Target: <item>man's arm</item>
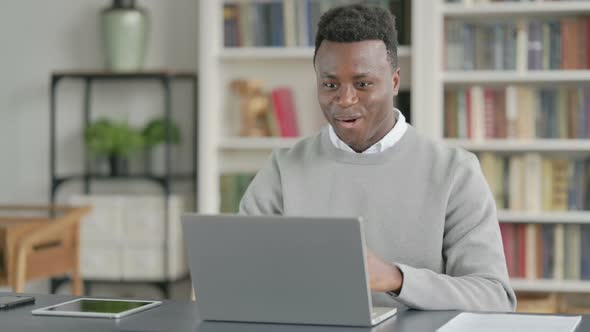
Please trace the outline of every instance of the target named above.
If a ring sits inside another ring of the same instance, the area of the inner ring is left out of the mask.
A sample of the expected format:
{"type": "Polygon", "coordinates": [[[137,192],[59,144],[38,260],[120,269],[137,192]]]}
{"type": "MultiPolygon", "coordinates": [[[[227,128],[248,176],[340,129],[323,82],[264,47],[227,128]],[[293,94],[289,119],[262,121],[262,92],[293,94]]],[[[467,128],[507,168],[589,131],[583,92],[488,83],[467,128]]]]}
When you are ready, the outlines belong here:
{"type": "Polygon", "coordinates": [[[275,152],[273,152],[270,158],[262,169],[256,175],[248,187],[240,202],[239,213],[247,215],[278,215],[283,214],[283,205],[281,184],[280,173],[275,152]]]}
{"type": "Polygon", "coordinates": [[[428,269],[415,268],[404,264],[396,264],[403,276],[403,282],[397,300],[413,308],[429,310],[452,310],[513,311],[516,306],[516,298],[510,286],[493,196],[484,178],[477,159],[471,154],[467,159],[461,162],[455,169],[447,208],[442,254],[445,261],[445,274],[436,273],[428,269]]]}
{"type": "Polygon", "coordinates": [[[367,248],[367,263],[369,275],[369,285],[371,290],[377,292],[386,292],[398,295],[403,284],[403,275],[398,267],[385,261],[379,257],[371,250],[367,248]]]}

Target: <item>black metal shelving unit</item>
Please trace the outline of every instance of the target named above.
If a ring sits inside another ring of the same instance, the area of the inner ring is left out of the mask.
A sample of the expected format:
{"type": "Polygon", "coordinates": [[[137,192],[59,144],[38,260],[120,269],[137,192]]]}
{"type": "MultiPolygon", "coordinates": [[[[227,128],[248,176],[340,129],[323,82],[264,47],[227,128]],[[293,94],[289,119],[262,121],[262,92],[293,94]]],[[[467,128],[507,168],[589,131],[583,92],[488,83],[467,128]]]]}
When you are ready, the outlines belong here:
{"type": "MultiPolygon", "coordinates": [[[[89,194],[91,190],[91,182],[96,181],[150,181],[160,186],[163,191],[165,221],[164,248],[165,252],[163,265],[165,280],[151,283],[157,286],[162,292],[165,298],[170,298],[170,285],[176,280],[168,280],[167,275],[170,267],[167,253],[169,248],[168,237],[169,220],[168,215],[168,198],[171,194],[171,187],[172,181],[192,180],[192,189],[195,196],[194,207],[197,211],[198,155],[198,143],[197,139],[198,121],[198,82],[196,73],[183,71],[158,70],[156,71],[122,72],[96,71],[63,71],[51,73],[50,91],[50,203],[54,205],[58,189],[65,183],[76,180],[83,182],[83,190],[85,194],[89,194]],[[111,176],[91,173],[91,161],[89,153],[84,148],[84,170],[82,174],[74,174],[58,176],[56,172],[56,156],[57,152],[56,139],[57,90],[60,82],[67,79],[82,81],[84,85],[83,112],[83,125],[85,129],[90,125],[91,111],[92,84],[101,81],[155,81],[161,84],[164,96],[164,103],[163,107],[165,120],[170,121],[172,116],[172,82],[177,81],[184,81],[192,85],[193,107],[192,140],[193,147],[192,164],[192,169],[190,173],[171,174],[171,134],[167,127],[165,150],[165,173],[161,177],[150,174],[133,174],[122,176],[111,176]]],[[[53,278],[51,282],[51,292],[55,293],[60,284],[68,278],[53,278]]],[[[90,289],[90,285],[93,280],[84,280],[86,293],[90,289]]],[[[120,280],[120,282],[135,282],[131,280],[120,280]]]]}

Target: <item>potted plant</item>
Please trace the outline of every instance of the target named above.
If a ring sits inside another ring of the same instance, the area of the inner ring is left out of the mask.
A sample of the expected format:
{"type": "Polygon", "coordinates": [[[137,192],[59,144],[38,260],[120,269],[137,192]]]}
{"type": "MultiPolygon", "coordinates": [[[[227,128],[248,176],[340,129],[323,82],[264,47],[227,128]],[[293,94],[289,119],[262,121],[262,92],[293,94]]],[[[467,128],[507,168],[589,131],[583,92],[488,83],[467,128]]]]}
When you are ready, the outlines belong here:
{"type": "Polygon", "coordinates": [[[146,148],[146,168],[149,173],[164,173],[165,167],[165,145],[167,141],[166,136],[168,133],[170,136],[170,143],[176,145],[180,144],[181,140],[181,134],[180,130],[176,124],[162,117],[152,119],[142,130],[143,141],[146,148]]]}
{"type": "Polygon", "coordinates": [[[84,135],[86,145],[91,153],[95,156],[101,158],[107,158],[109,163],[111,176],[118,176],[126,174],[128,169],[128,161],[131,155],[141,150],[143,143],[143,138],[141,134],[126,123],[120,123],[111,121],[107,119],[99,119],[86,128],[84,135]]]}

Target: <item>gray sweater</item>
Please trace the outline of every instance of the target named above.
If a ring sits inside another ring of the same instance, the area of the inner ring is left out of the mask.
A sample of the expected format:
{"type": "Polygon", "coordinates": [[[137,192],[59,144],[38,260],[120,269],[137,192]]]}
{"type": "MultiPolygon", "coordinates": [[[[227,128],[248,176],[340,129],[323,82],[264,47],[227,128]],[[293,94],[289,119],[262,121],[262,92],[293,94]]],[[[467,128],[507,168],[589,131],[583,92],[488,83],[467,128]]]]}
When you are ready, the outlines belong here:
{"type": "Polygon", "coordinates": [[[377,292],[372,294],[375,305],[432,310],[460,310],[513,311],[516,304],[516,298],[509,284],[494,200],[474,155],[463,150],[452,148],[428,139],[409,126],[405,134],[393,147],[377,154],[357,154],[337,149],[329,139],[327,127],[315,136],[303,140],[290,149],[282,149],[274,152],[265,167],[260,170],[247,190],[240,204],[240,212],[244,214],[275,214],[301,216],[362,216],[365,222],[366,244],[380,257],[398,266],[405,277],[399,297],[377,292]]]}

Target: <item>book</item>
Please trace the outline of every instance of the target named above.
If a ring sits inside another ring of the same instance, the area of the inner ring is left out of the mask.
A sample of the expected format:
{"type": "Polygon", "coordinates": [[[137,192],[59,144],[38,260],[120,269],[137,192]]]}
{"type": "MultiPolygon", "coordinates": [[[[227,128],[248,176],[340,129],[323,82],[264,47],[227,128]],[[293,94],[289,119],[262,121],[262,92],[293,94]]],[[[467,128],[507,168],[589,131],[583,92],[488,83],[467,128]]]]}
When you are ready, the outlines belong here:
{"type": "Polygon", "coordinates": [[[281,137],[295,137],[299,136],[298,123],[296,115],[296,109],[292,91],[290,88],[282,87],[276,87],[271,92],[271,99],[273,111],[278,124],[279,132],[281,137]]]}
{"type": "Polygon", "coordinates": [[[566,211],[568,208],[568,188],[569,180],[568,182],[569,172],[569,161],[561,159],[553,159],[552,162],[552,194],[551,205],[550,209],[556,211],[566,211]]]}
{"type": "Polygon", "coordinates": [[[515,156],[509,159],[509,208],[512,210],[523,210],[524,208],[524,156],[515,156]]]}
{"type": "Polygon", "coordinates": [[[554,249],[555,243],[554,234],[555,234],[554,230],[555,226],[553,225],[542,225],[541,227],[542,239],[543,243],[542,250],[542,272],[541,277],[547,279],[553,279],[555,271],[554,268],[554,249]]]}
{"type": "Polygon", "coordinates": [[[239,18],[239,6],[236,4],[232,4],[228,3],[224,4],[223,11],[223,20],[224,42],[224,46],[229,47],[234,47],[240,45],[239,18]]]}
{"type": "Polygon", "coordinates": [[[220,183],[220,213],[238,213],[239,209],[239,204],[250,183],[254,179],[254,174],[246,173],[235,173],[231,174],[222,174],[219,179],[220,183]]]}
{"type": "Polygon", "coordinates": [[[491,88],[484,88],[484,130],[486,138],[491,138],[495,137],[496,117],[497,108],[496,101],[495,89],[491,88]]]}
{"type": "Polygon", "coordinates": [[[471,133],[467,129],[473,126],[470,124],[471,118],[466,114],[471,111],[470,97],[471,95],[469,90],[463,89],[458,89],[457,93],[456,126],[457,128],[455,137],[464,138],[471,137],[471,133]]]}
{"type": "Polygon", "coordinates": [[[451,19],[445,21],[444,32],[444,63],[446,69],[455,70],[515,70],[519,71],[534,70],[581,69],[590,68],[590,48],[588,44],[590,33],[590,18],[586,17],[567,16],[559,19],[520,18],[512,22],[503,22],[463,21],[451,19]]]}
{"type": "Polygon", "coordinates": [[[524,157],[524,168],[525,166],[524,179],[525,183],[524,185],[525,191],[523,192],[524,196],[524,207],[526,211],[533,212],[539,212],[542,210],[543,200],[542,180],[543,182],[542,160],[541,155],[537,153],[526,153],[524,157]]]}
{"type": "Polygon", "coordinates": [[[269,46],[278,47],[285,47],[285,30],[284,17],[283,0],[268,3],[266,7],[267,18],[269,26],[268,32],[269,34],[269,46]]]}
{"type": "Polygon", "coordinates": [[[528,23],[528,70],[538,70],[543,69],[543,45],[542,41],[543,39],[542,24],[539,20],[535,20],[528,23]]]}
{"type": "Polygon", "coordinates": [[[297,46],[297,17],[296,0],[283,0],[283,9],[284,31],[284,46],[289,47],[293,47],[297,46]]]}
{"type": "Polygon", "coordinates": [[[565,252],[564,248],[565,234],[564,224],[556,224],[554,231],[554,239],[553,256],[554,260],[553,273],[553,279],[558,280],[564,279],[565,252]]]}
{"type": "Polygon", "coordinates": [[[565,244],[564,251],[564,278],[571,280],[579,280],[581,275],[580,276],[581,253],[581,232],[580,225],[565,225],[564,234],[565,238],[564,243],[565,244]]]}
{"type": "Polygon", "coordinates": [[[508,273],[510,277],[517,277],[516,270],[516,260],[515,235],[515,225],[508,223],[500,223],[500,229],[505,256],[507,267],[508,273]]]}
{"type": "Polygon", "coordinates": [[[457,132],[457,94],[455,91],[451,91],[447,90],[445,93],[445,110],[444,108],[445,116],[445,122],[444,133],[445,137],[453,138],[458,137],[457,132]]]}
{"type": "Polygon", "coordinates": [[[537,256],[538,253],[537,248],[537,242],[539,227],[535,224],[525,224],[527,225],[522,225],[525,229],[525,257],[525,278],[530,279],[536,279],[540,276],[537,273],[537,265],[538,261],[537,256]]]}
{"type": "Polygon", "coordinates": [[[528,66],[527,61],[528,51],[528,47],[527,43],[528,39],[527,22],[525,19],[519,19],[516,23],[516,59],[515,63],[516,63],[515,69],[518,71],[525,71],[528,66]]]}
{"type": "Polygon", "coordinates": [[[474,86],[470,88],[470,101],[467,107],[470,111],[471,116],[470,121],[467,125],[472,129],[472,134],[471,138],[475,140],[483,140],[485,137],[485,102],[484,91],[481,86],[474,86]]]}

